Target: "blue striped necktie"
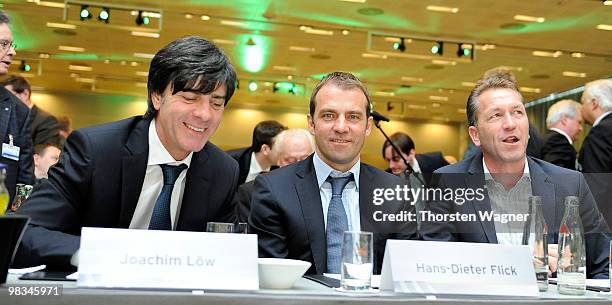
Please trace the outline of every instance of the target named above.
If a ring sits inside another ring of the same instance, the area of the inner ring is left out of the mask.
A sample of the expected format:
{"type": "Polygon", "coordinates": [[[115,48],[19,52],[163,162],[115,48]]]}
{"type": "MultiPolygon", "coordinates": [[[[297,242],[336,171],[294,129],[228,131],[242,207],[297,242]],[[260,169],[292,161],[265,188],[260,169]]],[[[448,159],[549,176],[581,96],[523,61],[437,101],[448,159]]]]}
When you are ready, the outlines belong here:
{"type": "Polygon", "coordinates": [[[341,259],[343,235],[344,232],[349,230],[347,214],[346,215],[342,199],[343,188],[353,179],[352,173],[351,176],[334,178],[330,176],[327,180],[332,184],[332,197],[328,206],[326,231],[327,245],[327,273],[340,273],[341,267],[341,259]]]}
{"type": "Polygon", "coordinates": [[[164,164],[160,164],[163,174],[164,184],[155,204],[152,214],[149,226],[149,230],[172,230],[170,207],[171,197],[176,180],[180,174],[187,166],[183,164],[175,166],[164,164]]]}

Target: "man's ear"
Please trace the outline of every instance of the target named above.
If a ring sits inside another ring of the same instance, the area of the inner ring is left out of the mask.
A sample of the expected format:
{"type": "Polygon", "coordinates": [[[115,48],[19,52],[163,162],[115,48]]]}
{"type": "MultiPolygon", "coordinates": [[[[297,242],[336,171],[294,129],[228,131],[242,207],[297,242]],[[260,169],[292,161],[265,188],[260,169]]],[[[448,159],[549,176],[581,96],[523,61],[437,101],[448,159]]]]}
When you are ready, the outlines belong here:
{"type": "Polygon", "coordinates": [[[468,131],[468,132],[473,143],[478,147],[480,147],[480,142],[477,128],[474,126],[469,126],[468,131]]]}
{"type": "Polygon", "coordinates": [[[261,149],[260,147],[260,152],[261,152],[265,155],[266,155],[270,152],[271,148],[271,147],[266,144],[262,144],[261,149]]]}
{"type": "Polygon", "coordinates": [[[307,117],[308,127],[310,132],[314,137],[315,133],[315,129],[313,117],[309,114],[308,113],[307,117]]]}
{"type": "Polygon", "coordinates": [[[161,98],[160,94],[156,92],[152,92],[151,94],[151,98],[153,105],[156,110],[159,110],[161,105],[161,98]]]}

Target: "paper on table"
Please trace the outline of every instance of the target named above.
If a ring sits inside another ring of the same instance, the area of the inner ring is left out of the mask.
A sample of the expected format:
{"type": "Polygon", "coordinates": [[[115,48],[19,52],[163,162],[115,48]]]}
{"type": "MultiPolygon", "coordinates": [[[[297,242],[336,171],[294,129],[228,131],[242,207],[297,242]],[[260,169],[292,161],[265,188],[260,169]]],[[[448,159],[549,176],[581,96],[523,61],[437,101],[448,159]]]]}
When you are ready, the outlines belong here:
{"type": "Polygon", "coordinates": [[[46,268],[46,265],[38,265],[40,266],[28,267],[29,268],[10,269],[8,270],[9,274],[15,274],[20,275],[24,274],[38,271],[42,270],[46,268]]]}
{"type": "Polygon", "coordinates": [[[78,272],[79,271],[75,272],[66,276],[66,279],[73,280],[77,280],[78,278],[78,272]]]}
{"type": "Polygon", "coordinates": [[[610,288],[610,280],[608,279],[586,279],[586,285],[589,286],[601,288],[610,288]]]}
{"type": "MultiPolygon", "coordinates": [[[[372,275],[371,282],[371,287],[374,288],[379,288],[380,286],[381,276],[379,275],[372,275]]],[[[327,277],[339,280],[341,280],[341,276],[340,274],[336,274],[324,273],[323,275],[327,277]]]]}

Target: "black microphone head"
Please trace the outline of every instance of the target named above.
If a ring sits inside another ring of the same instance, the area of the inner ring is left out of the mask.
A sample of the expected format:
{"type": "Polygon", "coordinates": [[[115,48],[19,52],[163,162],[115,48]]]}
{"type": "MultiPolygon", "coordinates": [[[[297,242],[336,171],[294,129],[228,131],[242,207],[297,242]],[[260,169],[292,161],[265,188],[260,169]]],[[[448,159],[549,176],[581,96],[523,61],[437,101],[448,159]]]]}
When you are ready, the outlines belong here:
{"type": "Polygon", "coordinates": [[[379,113],[375,111],[372,111],[371,113],[371,117],[372,115],[374,121],[382,121],[389,122],[390,120],[386,117],[379,113]]]}

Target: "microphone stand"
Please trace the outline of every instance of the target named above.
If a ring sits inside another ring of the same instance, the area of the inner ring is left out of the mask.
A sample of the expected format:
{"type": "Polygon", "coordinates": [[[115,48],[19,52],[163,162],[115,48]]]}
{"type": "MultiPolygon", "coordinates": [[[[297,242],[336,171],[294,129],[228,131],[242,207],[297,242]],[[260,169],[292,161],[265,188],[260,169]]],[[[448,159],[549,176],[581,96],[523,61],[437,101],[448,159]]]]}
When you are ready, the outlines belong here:
{"type": "MultiPolygon", "coordinates": [[[[374,125],[378,128],[385,138],[390,144],[393,149],[396,153],[403,161],[406,167],[406,168],[404,172],[405,179],[409,187],[411,188],[410,179],[409,181],[409,176],[414,173],[414,171],[412,167],[409,163],[408,161],[403,155],[401,151],[397,146],[389,137],[384,131],[380,125],[380,120],[374,120],[374,125]]],[[[418,175],[414,175],[419,181],[422,185],[426,185],[423,181],[418,175]]]]}

